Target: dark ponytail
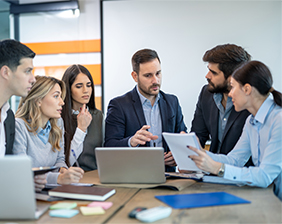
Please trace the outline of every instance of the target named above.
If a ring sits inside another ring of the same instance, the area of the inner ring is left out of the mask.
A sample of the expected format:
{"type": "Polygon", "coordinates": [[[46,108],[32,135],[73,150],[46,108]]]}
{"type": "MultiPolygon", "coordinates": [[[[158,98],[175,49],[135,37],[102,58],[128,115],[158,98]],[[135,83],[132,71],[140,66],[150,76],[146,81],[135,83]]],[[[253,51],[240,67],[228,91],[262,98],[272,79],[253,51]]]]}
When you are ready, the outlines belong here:
{"type": "Polygon", "coordinates": [[[243,65],[236,69],[232,75],[233,78],[242,85],[249,84],[257,89],[260,94],[265,96],[271,92],[273,96],[274,100],[277,105],[282,106],[282,95],[280,92],[276,90],[272,87],[273,81],[271,73],[267,66],[261,62],[257,61],[251,61],[249,62],[243,64],[243,65]]]}
{"type": "Polygon", "coordinates": [[[273,88],[271,88],[270,91],[272,93],[274,100],[277,105],[282,106],[282,96],[281,92],[277,91],[273,88]]]}

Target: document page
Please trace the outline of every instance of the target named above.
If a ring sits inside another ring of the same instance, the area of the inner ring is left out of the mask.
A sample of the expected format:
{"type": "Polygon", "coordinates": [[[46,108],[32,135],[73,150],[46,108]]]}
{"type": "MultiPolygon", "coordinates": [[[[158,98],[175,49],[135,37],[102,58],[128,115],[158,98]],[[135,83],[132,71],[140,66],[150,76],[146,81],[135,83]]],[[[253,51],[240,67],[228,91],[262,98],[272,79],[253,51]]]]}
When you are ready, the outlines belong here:
{"type": "Polygon", "coordinates": [[[195,133],[184,134],[163,132],[162,134],[169,147],[176,162],[180,170],[201,171],[196,165],[190,158],[187,157],[190,155],[198,155],[187,147],[189,145],[197,148],[200,149],[200,145],[199,144],[196,136],[195,133]]]}

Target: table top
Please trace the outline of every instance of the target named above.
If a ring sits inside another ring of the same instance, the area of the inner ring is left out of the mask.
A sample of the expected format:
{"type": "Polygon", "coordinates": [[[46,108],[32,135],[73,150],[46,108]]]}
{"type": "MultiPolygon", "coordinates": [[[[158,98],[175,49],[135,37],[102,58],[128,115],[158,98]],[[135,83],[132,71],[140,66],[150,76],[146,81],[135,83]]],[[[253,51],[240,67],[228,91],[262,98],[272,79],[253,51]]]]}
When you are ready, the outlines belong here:
{"type": "MultiPolygon", "coordinates": [[[[105,214],[93,216],[83,216],[81,213],[69,219],[50,217],[47,211],[39,220],[30,221],[17,221],[17,223],[92,223],[142,223],[139,221],[128,217],[129,212],[136,207],[145,207],[150,208],[158,206],[168,206],[154,197],[158,195],[187,194],[192,193],[216,192],[223,191],[250,201],[250,204],[242,204],[196,208],[188,209],[172,209],[171,215],[167,218],[153,222],[156,223],[240,223],[282,223],[282,203],[273,193],[271,187],[265,189],[245,186],[241,187],[230,185],[211,184],[200,182],[196,182],[181,191],[174,191],[170,189],[163,188],[145,189],[135,188],[115,187],[116,193],[105,201],[113,202],[113,206],[107,210],[105,214]]],[[[81,182],[86,183],[92,183],[93,177],[97,178],[97,171],[86,172],[81,182]]],[[[90,203],[90,201],[77,201],[79,207],[90,203]]],[[[51,204],[51,202],[46,202],[38,201],[38,203],[47,203],[51,204]]]]}

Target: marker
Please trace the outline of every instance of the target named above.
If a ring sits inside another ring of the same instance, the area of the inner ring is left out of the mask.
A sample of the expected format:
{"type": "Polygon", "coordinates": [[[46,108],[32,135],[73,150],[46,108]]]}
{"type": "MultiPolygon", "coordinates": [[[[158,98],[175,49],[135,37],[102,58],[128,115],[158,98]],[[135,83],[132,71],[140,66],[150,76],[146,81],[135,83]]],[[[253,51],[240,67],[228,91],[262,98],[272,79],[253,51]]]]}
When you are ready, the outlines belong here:
{"type": "Polygon", "coordinates": [[[76,157],[76,155],[73,149],[71,149],[72,152],[75,159],[76,166],[79,167],[80,167],[76,157]]]}

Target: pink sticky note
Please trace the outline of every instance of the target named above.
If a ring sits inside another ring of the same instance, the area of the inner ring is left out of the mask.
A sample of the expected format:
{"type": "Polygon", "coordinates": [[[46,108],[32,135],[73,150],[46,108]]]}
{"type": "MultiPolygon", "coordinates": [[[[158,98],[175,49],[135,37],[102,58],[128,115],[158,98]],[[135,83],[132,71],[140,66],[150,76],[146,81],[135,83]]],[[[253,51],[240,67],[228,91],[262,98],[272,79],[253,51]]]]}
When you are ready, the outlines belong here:
{"type": "Polygon", "coordinates": [[[110,208],[113,204],[112,202],[95,202],[97,201],[93,202],[87,205],[89,207],[95,207],[99,206],[106,210],[106,209],[110,208]]]}

